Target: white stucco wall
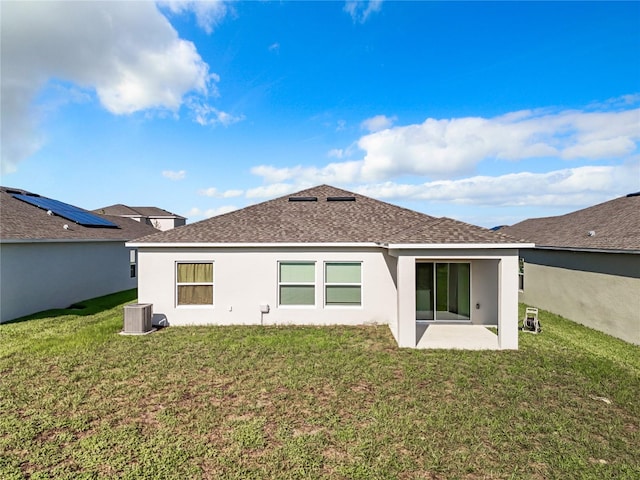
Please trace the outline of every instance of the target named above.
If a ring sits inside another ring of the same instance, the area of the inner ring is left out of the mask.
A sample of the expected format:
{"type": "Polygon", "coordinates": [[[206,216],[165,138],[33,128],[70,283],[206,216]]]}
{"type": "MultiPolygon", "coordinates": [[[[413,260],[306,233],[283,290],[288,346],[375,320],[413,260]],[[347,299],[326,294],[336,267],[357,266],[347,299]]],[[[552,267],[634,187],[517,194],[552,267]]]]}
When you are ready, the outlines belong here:
{"type": "Polygon", "coordinates": [[[185,219],[171,218],[160,218],[150,217],[147,223],[158,229],[162,231],[166,231],[177,227],[185,225],[186,221],[185,219]]]}
{"type": "Polygon", "coordinates": [[[260,305],[266,304],[270,305],[270,312],[262,315],[263,324],[310,324],[314,325],[337,324],[357,324],[374,323],[387,324],[396,317],[395,259],[389,257],[383,249],[373,248],[363,249],[269,248],[139,248],[139,283],[138,298],[141,303],[152,303],[155,323],[165,317],[170,325],[213,324],[221,325],[240,324],[261,324],[260,305]],[[324,306],[324,262],[331,261],[362,261],[362,307],[324,306]],[[278,261],[316,261],[316,275],[315,306],[295,307],[278,306],[278,261]],[[214,306],[177,306],[175,295],[176,262],[191,262],[214,261],[214,306]],[[389,269],[388,261],[393,265],[393,271],[389,269]]]}
{"type": "Polygon", "coordinates": [[[471,265],[471,324],[499,326],[500,348],[517,348],[517,278],[518,258],[517,249],[481,249],[421,250],[411,251],[356,247],[253,247],[249,248],[235,247],[143,247],[138,253],[139,275],[138,301],[142,303],[153,303],[154,323],[166,322],[170,325],[293,324],[308,324],[315,325],[344,324],[351,325],[371,323],[387,324],[401,347],[416,347],[415,261],[469,261],[471,265]],[[324,263],[332,261],[362,262],[362,306],[356,307],[324,306],[324,263]],[[176,306],[176,266],[177,262],[214,262],[214,306],[176,306]],[[315,261],[315,306],[278,306],[278,265],[279,261],[315,261]],[[270,305],[270,312],[261,316],[260,305],[270,305]]]}
{"type": "Polygon", "coordinates": [[[498,318],[498,300],[499,296],[498,287],[498,274],[499,260],[473,260],[471,265],[472,271],[471,300],[471,322],[478,325],[497,326],[498,318]]]}
{"type": "Polygon", "coordinates": [[[631,343],[640,344],[640,254],[625,254],[559,251],[530,251],[522,253],[525,260],[524,289],[520,294],[521,301],[529,305],[544,309],[631,343]]]}
{"type": "Polygon", "coordinates": [[[76,302],[137,287],[137,278],[130,278],[130,248],[126,248],[123,242],[69,242],[65,243],[44,242],[40,243],[0,243],[0,323],[16,318],[52,308],[64,308],[76,302]]]}

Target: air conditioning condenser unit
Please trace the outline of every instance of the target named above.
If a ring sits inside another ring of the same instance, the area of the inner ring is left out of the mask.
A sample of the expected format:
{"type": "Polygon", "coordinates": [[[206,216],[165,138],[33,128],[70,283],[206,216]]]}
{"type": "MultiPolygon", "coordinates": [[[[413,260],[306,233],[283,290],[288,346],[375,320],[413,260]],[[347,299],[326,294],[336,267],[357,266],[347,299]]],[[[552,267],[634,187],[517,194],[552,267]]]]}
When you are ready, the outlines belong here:
{"type": "Polygon", "coordinates": [[[123,334],[138,335],[149,333],[155,330],[152,325],[153,304],[147,303],[142,304],[132,304],[124,306],[124,325],[123,334]]]}

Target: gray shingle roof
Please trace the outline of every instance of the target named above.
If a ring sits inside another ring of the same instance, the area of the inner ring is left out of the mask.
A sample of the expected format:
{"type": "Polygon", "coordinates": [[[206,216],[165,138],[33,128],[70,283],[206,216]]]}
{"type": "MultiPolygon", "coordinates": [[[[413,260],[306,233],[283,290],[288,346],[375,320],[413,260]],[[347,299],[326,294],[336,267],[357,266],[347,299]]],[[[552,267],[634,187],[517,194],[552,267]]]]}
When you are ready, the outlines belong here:
{"type": "Polygon", "coordinates": [[[120,228],[86,227],[55,215],[51,216],[44,210],[15,198],[7,190],[29,193],[19,189],[10,189],[0,186],[0,237],[1,241],[22,240],[58,240],[62,241],[81,240],[117,240],[126,241],[158,231],[152,227],[128,218],[105,215],[100,216],[116,224],[120,228]],[[70,229],[62,228],[66,223],[70,229]]]}
{"type": "Polygon", "coordinates": [[[575,248],[589,250],[603,250],[640,251],[640,195],[622,197],[574,212],[559,216],[529,219],[509,227],[504,227],[500,231],[517,238],[521,238],[534,243],[539,247],[575,248]],[[589,232],[594,232],[590,237],[589,232]]]}
{"type": "Polygon", "coordinates": [[[182,227],[137,239],[136,243],[445,243],[514,243],[513,239],[483,228],[444,218],[437,218],[327,185],[322,185],[182,227]],[[318,201],[289,201],[290,197],[315,197],[318,201]],[[327,201],[331,197],[353,197],[356,201],[327,201]]]}
{"type": "Polygon", "coordinates": [[[93,210],[93,212],[107,215],[128,216],[159,217],[182,218],[186,218],[181,216],[157,207],[132,207],[120,204],[113,205],[93,210]]]}
{"type": "Polygon", "coordinates": [[[110,206],[109,206],[92,210],[92,212],[101,214],[105,215],[128,216],[140,216],[140,214],[130,207],[122,204],[115,204],[110,206]]]}
{"type": "Polygon", "coordinates": [[[479,243],[483,244],[502,243],[518,243],[515,239],[501,232],[495,232],[491,230],[452,219],[443,217],[424,225],[399,234],[397,240],[393,243],[397,243],[452,244],[456,244],[479,243]]]}

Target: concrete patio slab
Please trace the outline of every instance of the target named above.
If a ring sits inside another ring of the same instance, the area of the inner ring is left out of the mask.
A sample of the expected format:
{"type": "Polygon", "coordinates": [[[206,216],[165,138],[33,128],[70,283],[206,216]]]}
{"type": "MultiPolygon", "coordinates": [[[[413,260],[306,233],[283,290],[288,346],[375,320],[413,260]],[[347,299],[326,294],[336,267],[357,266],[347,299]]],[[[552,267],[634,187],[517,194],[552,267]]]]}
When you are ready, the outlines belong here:
{"type": "Polygon", "coordinates": [[[477,325],[424,324],[416,326],[417,343],[416,348],[421,349],[456,349],[479,350],[500,350],[498,336],[487,329],[486,327],[477,325]]]}

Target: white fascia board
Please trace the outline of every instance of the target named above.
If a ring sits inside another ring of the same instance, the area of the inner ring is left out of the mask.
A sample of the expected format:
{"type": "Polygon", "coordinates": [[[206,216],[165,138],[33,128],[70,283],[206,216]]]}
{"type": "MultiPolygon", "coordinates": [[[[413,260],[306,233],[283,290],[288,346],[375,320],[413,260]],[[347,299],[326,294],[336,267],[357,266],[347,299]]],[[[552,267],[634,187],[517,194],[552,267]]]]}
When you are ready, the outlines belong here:
{"type": "Polygon", "coordinates": [[[111,217],[115,217],[133,219],[138,219],[147,218],[146,216],[140,215],[125,215],[111,214],[105,213],[105,214],[94,212],[92,212],[99,215],[111,217]]]}
{"type": "Polygon", "coordinates": [[[461,244],[446,243],[442,244],[388,244],[387,249],[402,250],[429,249],[429,250],[440,249],[500,249],[516,249],[535,248],[535,244],[531,243],[520,243],[484,244],[461,244]]]}
{"type": "Polygon", "coordinates": [[[131,242],[127,242],[126,247],[145,248],[325,248],[329,247],[334,248],[363,248],[382,247],[386,248],[386,245],[371,242],[363,243],[350,243],[346,242],[342,243],[210,243],[202,242],[186,243],[182,242],[178,243],[146,242],[141,243],[131,242]]]}

